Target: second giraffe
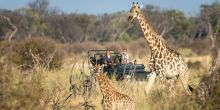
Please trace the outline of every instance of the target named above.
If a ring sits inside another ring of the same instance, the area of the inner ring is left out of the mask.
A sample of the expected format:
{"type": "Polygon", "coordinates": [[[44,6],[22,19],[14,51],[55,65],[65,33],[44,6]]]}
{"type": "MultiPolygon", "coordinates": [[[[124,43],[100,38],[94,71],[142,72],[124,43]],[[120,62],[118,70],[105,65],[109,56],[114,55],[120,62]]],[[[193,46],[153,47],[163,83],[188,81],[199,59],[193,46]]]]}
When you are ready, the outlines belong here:
{"type": "Polygon", "coordinates": [[[95,68],[94,72],[97,80],[98,80],[99,86],[101,90],[103,97],[102,101],[102,105],[104,110],[135,110],[135,108],[133,107],[135,107],[133,99],[132,99],[127,95],[123,94],[119,92],[113,87],[111,85],[107,76],[103,73],[100,65],[96,65],[95,68]]]}

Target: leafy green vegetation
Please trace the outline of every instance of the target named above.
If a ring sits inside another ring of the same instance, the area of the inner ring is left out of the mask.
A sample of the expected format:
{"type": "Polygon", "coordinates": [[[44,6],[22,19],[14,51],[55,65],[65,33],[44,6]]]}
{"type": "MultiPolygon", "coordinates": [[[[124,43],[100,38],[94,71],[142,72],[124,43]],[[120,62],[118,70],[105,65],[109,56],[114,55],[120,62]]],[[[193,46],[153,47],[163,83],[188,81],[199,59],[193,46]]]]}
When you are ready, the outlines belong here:
{"type": "MultiPolygon", "coordinates": [[[[127,19],[127,12],[121,12],[109,14],[97,15],[92,15],[77,13],[72,13],[68,14],[64,13],[58,9],[49,7],[49,0],[36,0],[29,3],[27,7],[22,8],[12,11],[5,10],[1,9],[0,11],[3,15],[8,16],[11,20],[19,29],[18,33],[16,35],[15,39],[20,40],[25,39],[25,37],[38,36],[49,36],[64,43],[69,42],[82,42],[86,41],[103,42],[113,41],[118,40],[128,42],[128,41],[137,39],[142,37],[143,35],[140,28],[138,23],[136,23],[128,29],[126,29],[129,25],[127,19]]],[[[166,40],[172,43],[188,46],[191,42],[188,41],[202,39],[207,37],[209,31],[207,22],[210,22],[214,33],[216,25],[220,12],[220,3],[217,1],[212,4],[208,5],[202,5],[200,8],[200,12],[194,16],[190,16],[186,15],[182,12],[177,10],[163,10],[155,6],[147,5],[143,7],[143,11],[146,17],[154,28],[159,34],[163,34],[166,40]]],[[[0,35],[3,35],[8,28],[4,22],[0,22],[2,24],[0,30],[0,35]]]]}

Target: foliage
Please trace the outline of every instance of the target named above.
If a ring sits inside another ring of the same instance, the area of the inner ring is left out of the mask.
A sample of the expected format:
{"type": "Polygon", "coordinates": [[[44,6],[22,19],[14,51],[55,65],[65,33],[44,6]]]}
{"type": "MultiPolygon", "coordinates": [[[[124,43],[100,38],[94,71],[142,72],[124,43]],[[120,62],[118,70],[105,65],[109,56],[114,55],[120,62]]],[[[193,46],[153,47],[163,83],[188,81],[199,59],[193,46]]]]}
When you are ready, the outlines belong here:
{"type": "MultiPolygon", "coordinates": [[[[97,46],[97,48],[102,48],[115,47],[115,49],[119,50],[123,48],[128,48],[128,52],[132,51],[131,46],[135,50],[139,49],[138,53],[133,53],[139,55],[144,54],[142,58],[146,59],[146,55],[150,55],[150,53],[145,50],[142,54],[141,52],[146,48],[146,42],[142,39],[133,42],[133,44],[129,42],[129,46],[123,44],[119,45],[120,42],[109,43],[105,43],[105,45],[98,44],[96,43],[86,42],[75,44],[64,44],[68,46],[78,45],[82,46],[83,51],[79,50],[72,50],[71,46],[69,51],[74,51],[78,52],[79,57],[75,56],[76,60],[75,62],[71,61],[67,58],[65,64],[59,69],[53,71],[49,71],[44,68],[37,68],[35,67],[24,71],[24,70],[18,68],[10,63],[8,64],[3,64],[9,62],[0,60],[0,69],[0,87],[5,89],[0,89],[0,107],[4,109],[70,109],[76,109],[83,110],[82,102],[84,102],[83,98],[83,85],[82,81],[83,77],[88,78],[83,76],[81,70],[85,71],[85,75],[89,75],[89,69],[87,68],[80,69],[82,63],[83,53],[87,48],[85,47],[96,48],[91,46],[97,46]],[[75,88],[76,92],[75,92],[69,91],[69,87],[75,88]],[[68,80],[70,76],[74,77],[71,84],[68,80]],[[64,100],[70,95],[69,94],[73,94],[67,101],[64,100]],[[75,96],[73,93],[77,93],[75,96]],[[71,66],[76,64],[76,66],[71,66]]],[[[148,95],[144,94],[144,90],[146,85],[146,81],[123,81],[117,82],[111,79],[111,84],[118,90],[134,98],[137,110],[147,109],[166,110],[183,110],[187,109],[200,110],[202,106],[198,97],[186,97],[182,90],[181,82],[177,81],[178,86],[175,90],[176,94],[172,99],[168,94],[168,90],[163,88],[160,83],[156,82],[153,91],[148,95]]],[[[205,62],[198,61],[194,58],[189,58],[192,62],[187,64],[191,65],[190,68],[195,70],[198,72],[190,72],[190,80],[193,80],[193,84],[195,79],[201,79],[202,75],[198,75],[203,73],[206,74],[209,72],[205,71],[209,66],[201,66],[205,62]]],[[[93,86],[90,99],[88,97],[88,103],[93,105],[94,104],[97,110],[101,110],[101,95],[100,91],[99,86],[93,86]]],[[[219,86],[214,86],[213,91],[211,97],[207,98],[206,103],[207,105],[203,107],[209,109],[213,109],[218,105],[219,95],[219,86]]],[[[19,48],[21,44],[27,44],[32,40],[37,41],[42,43],[45,38],[34,38],[30,39],[25,39],[25,41],[14,43],[14,46],[11,45],[13,50],[19,48]],[[42,39],[39,41],[35,39],[42,39]]],[[[212,85],[210,84],[211,80],[207,80],[207,84],[212,85]]],[[[5,47],[7,44],[10,47],[9,43],[5,43],[5,47]]],[[[28,45],[34,44],[37,44],[32,42],[28,45]]],[[[147,60],[139,59],[138,60],[145,61],[147,60]]]]}
{"type": "Polygon", "coordinates": [[[187,64],[190,69],[200,69],[202,66],[201,62],[199,61],[194,62],[190,61],[188,61],[187,64]]]}
{"type": "Polygon", "coordinates": [[[117,40],[122,41],[123,41],[127,43],[131,42],[132,40],[128,34],[126,33],[125,33],[117,40]]]}
{"type": "Polygon", "coordinates": [[[220,90],[219,92],[220,88],[219,86],[220,84],[220,77],[219,73],[220,71],[220,67],[215,67],[217,68],[213,70],[215,71],[211,71],[211,74],[207,76],[202,77],[201,81],[197,88],[195,90],[195,96],[193,98],[196,102],[196,103],[200,105],[201,108],[206,109],[212,110],[217,109],[218,109],[220,105],[219,105],[218,101],[220,100],[220,90]]]}
{"type": "MultiPolygon", "coordinates": [[[[130,26],[127,21],[127,12],[123,12],[125,11],[110,14],[92,15],[81,13],[73,13],[67,14],[54,7],[49,7],[49,0],[35,0],[28,4],[29,7],[17,9],[16,11],[0,10],[2,14],[11,18],[12,22],[17,26],[19,30],[15,38],[19,40],[23,39],[28,36],[52,36],[53,38],[65,43],[90,41],[99,42],[117,41],[115,40],[119,39],[121,41],[129,42],[130,40],[134,40],[139,38],[143,36],[143,34],[138,23],[134,23],[129,29],[125,29],[130,26]]],[[[207,22],[210,21],[212,26],[215,27],[219,18],[220,3],[217,1],[212,4],[208,5],[202,5],[200,8],[200,14],[193,16],[186,15],[182,12],[177,10],[163,10],[158,7],[149,5],[144,6],[143,11],[146,17],[155,30],[160,34],[163,33],[165,39],[169,41],[176,42],[176,44],[180,44],[180,42],[187,42],[193,39],[201,39],[207,37],[209,31],[207,27],[207,22]]],[[[1,25],[0,34],[2,37],[7,26],[1,25]]],[[[213,33],[216,30],[213,28],[213,33]]],[[[182,43],[181,46],[184,46],[182,43]]]]}
{"type": "Polygon", "coordinates": [[[190,45],[191,49],[199,55],[204,55],[209,53],[211,49],[210,43],[211,45],[211,43],[209,39],[201,39],[197,40],[193,41],[194,42],[190,45]]]}
{"type": "Polygon", "coordinates": [[[48,8],[49,4],[49,1],[47,0],[36,0],[34,1],[29,3],[28,6],[32,8],[30,9],[34,9],[32,10],[37,13],[42,17],[47,16],[49,13],[49,8],[48,10],[49,6],[48,8]]]}
{"type": "Polygon", "coordinates": [[[6,41],[4,40],[5,41],[0,41],[0,57],[1,57],[11,54],[12,50],[12,49],[17,43],[13,41],[11,42],[6,41]]]}
{"type": "Polygon", "coordinates": [[[65,53],[64,52],[66,51],[63,51],[61,46],[55,41],[51,39],[47,38],[39,37],[35,37],[31,38],[28,38],[22,41],[15,46],[13,48],[13,52],[10,58],[12,62],[13,62],[24,69],[32,68],[35,66],[39,66],[44,67],[49,69],[53,69],[60,68],[60,67],[62,64],[62,60],[64,57],[65,53]]]}

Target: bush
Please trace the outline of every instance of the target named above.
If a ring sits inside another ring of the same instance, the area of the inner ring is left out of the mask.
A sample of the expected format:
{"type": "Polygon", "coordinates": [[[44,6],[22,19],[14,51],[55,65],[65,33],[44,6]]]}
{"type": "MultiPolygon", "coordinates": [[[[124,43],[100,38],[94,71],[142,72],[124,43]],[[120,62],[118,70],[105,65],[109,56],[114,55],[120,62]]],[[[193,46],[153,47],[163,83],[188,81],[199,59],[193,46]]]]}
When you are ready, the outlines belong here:
{"type": "Polygon", "coordinates": [[[145,53],[145,56],[147,53],[150,53],[148,44],[147,43],[145,40],[146,39],[141,39],[143,38],[139,39],[135,41],[131,44],[130,43],[129,49],[131,53],[135,56],[143,57],[145,53]]]}
{"type": "Polygon", "coordinates": [[[122,47],[116,42],[111,42],[113,43],[108,43],[104,44],[106,49],[109,50],[111,50],[116,52],[120,52],[122,49],[122,47]]]}
{"type": "Polygon", "coordinates": [[[206,55],[210,53],[211,47],[211,43],[209,39],[202,39],[200,40],[195,40],[191,45],[192,50],[198,54],[199,55],[206,55]]]}
{"type": "Polygon", "coordinates": [[[25,74],[21,74],[17,68],[12,67],[8,64],[0,62],[0,104],[0,108],[4,110],[27,109],[42,109],[42,107],[40,104],[40,102],[43,98],[43,93],[44,89],[42,81],[43,79],[42,75],[40,73],[38,74],[32,74],[25,77],[23,75],[25,74]]]}
{"type": "Polygon", "coordinates": [[[5,56],[11,52],[10,50],[18,43],[11,41],[13,42],[5,41],[0,41],[0,57],[5,56]]]}
{"type": "Polygon", "coordinates": [[[79,54],[83,54],[81,53],[86,52],[90,50],[103,49],[103,48],[100,44],[93,42],[83,42],[81,43],[77,43],[69,44],[65,44],[65,49],[70,53],[79,54]]]}
{"type": "Polygon", "coordinates": [[[201,62],[199,61],[194,62],[190,61],[188,61],[187,64],[189,68],[194,69],[200,69],[202,66],[201,62]]]}
{"type": "Polygon", "coordinates": [[[210,75],[208,76],[203,76],[199,85],[195,88],[194,93],[195,94],[193,98],[195,102],[199,105],[200,105],[201,108],[205,110],[215,110],[219,108],[220,106],[219,102],[220,98],[220,74],[219,76],[220,71],[220,67],[216,67],[216,69],[214,69],[214,72],[211,68],[210,70],[212,70],[210,75]]]}
{"type": "Polygon", "coordinates": [[[43,37],[34,37],[32,38],[28,38],[22,41],[16,46],[13,47],[13,52],[10,58],[14,63],[22,67],[22,69],[27,69],[32,68],[35,66],[39,66],[44,67],[49,69],[53,69],[58,68],[60,67],[65,54],[63,53],[66,51],[63,51],[61,46],[58,43],[51,39],[43,37]]]}

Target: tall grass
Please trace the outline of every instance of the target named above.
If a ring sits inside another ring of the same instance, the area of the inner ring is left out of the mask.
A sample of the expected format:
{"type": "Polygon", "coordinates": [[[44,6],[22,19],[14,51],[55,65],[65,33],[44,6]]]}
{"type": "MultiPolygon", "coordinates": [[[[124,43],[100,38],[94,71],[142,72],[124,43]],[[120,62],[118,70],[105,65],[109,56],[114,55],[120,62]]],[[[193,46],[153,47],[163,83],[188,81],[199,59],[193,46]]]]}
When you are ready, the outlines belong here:
{"type": "MultiPolygon", "coordinates": [[[[0,51],[0,108],[3,109],[65,109],[84,110],[86,105],[89,106],[95,106],[96,110],[102,110],[101,102],[102,96],[98,83],[92,79],[92,86],[91,95],[85,98],[84,89],[83,85],[86,79],[91,75],[87,64],[86,53],[89,49],[105,49],[110,48],[114,50],[121,51],[121,49],[126,48],[129,50],[131,58],[129,59],[137,59],[137,62],[147,64],[150,54],[143,40],[139,40],[129,44],[122,43],[120,46],[118,42],[111,43],[95,44],[90,42],[78,44],[64,44],[64,45],[54,42],[55,46],[62,46],[65,52],[60,54],[66,57],[60,61],[62,62],[58,69],[49,70],[43,66],[37,65],[30,69],[26,70],[20,68],[15,64],[11,62],[6,57],[12,53],[7,53],[7,46],[12,45],[8,43],[1,43],[0,49],[4,51],[0,51]],[[70,84],[70,77],[72,77],[72,81],[70,84]]],[[[151,93],[147,95],[144,91],[146,86],[147,81],[116,81],[115,78],[111,78],[111,83],[117,90],[132,97],[135,101],[136,110],[196,110],[202,109],[202,107],[195,96],[188,96],[183,92],[183,88],[180,83],[180,81],[176,81],[177,84],[174,91],[175,95],[171,98],[168,92],[166,82],[161,82],[157,79],[155,84],[151,93]]],[[[210,56],[206,55],[201,56],[194,52],[188,48],[181,48],[179,50],[183,55],[190,68],[189,71],[189,82],[193,87],[197,86],[203,77],[209,75],[210,56]]],[[[220,100],[216,98],[214,100],[210,99],[209,108],[214,107],[212,106],[217,104],[213,102],[220,100]]],[[[219,97],[219,92],[215,92],[217,97],[219,97]]],[[[215,86],[216,90],[219,90],[219,86],[215,86]]],[[[55,48],[53,46],[50,48],[47,49],[55,48]]],[[[18,44],[14,42],[15,46],[18,44]]]]}
{"type": "MultiPolygon", "coordinates": [[[[46,70],[42,68],[38,68],[35,70],[31,70],[23,72],[13,67],[12,70],[8,71],[0,76],[9,75],[6,77],[11,78],[8,82],[8,86],[6,87],[10,87],[13,89],[8,90],[3,93],[4,95],[8,94],[7,100],[2,99],[2,103],[6,101],[8,104],[7,108],[12,108],[21,107],[25,109],[39,108],[43,109],[64,108],[64,109],[75,108],[83,109],[83,106],[80,106],[80,103],[84,103],[84,99],[82,93],[82,82],[80,74],[81,74],[79,68],[75,67],[73,71],[70,65],[67,67],[62,67],[61,69],[52,71],[46,70]],[[72,74],[75,78],[74,79],[78,88],[77,92],[76,97],[71,97],[65,102],[64,107],[60,107],[64,101],[71,93],[69,90],[70,85],[69,78],[72,74]],[[16,103],[12,101],[16,98],[16,103]],[[29,74],[23,74],[28,73],[29,74]],[[9,98],[12,97],[12,99],[9,98]]],[[[145,95],[144,90],[146,85],[146,81],[126,81],[118,82],[114,80],[111,80],[111,84],[117,89],[121,92],[126,94],[130,96],[135,100],[136,110],[179,110],[194,109],[192,110],[200,109],[198,104],[192,100],[181,91],[181,86],[177,86],[177,89],[175,91],[175,96],[171,98],[169,96],[165,85],[161,86],[161,83],[157,81],[150,95],[145,95]]],[[[101,100],[102,96],[98,85],[96,82],[96,86],[93,86],[92,93],[88,100],[89,103],[95,105],[97,110],[102,110],[101,104],[101,100]]],[[[195,76],[190,78],[191,81],[194,81],[196,77],[203,77],[195,75],[195,76]]],[[[85,72],[88,75],[89,71],[86,67],[85,72]]],[[[198,72],[203,70],[193,70],[193,72],[198,72]]],[[[5,84],[4,82],[0,84],[5,84]]],[[[189,76],[193,76],[192,74],[189,76]]]]}

